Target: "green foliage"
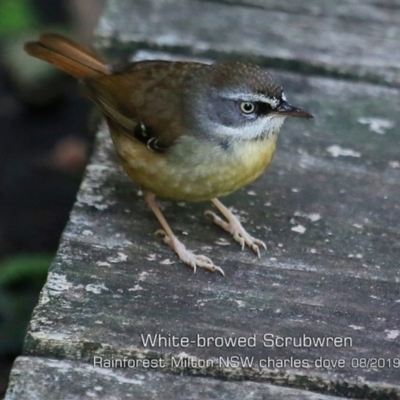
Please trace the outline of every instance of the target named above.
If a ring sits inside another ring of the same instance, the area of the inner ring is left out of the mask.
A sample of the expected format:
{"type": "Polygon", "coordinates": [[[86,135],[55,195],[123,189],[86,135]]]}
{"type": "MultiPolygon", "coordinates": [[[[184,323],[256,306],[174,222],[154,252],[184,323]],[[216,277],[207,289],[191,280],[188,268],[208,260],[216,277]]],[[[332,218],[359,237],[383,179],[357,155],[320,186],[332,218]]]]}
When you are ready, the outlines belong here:
{"type": "Polygon", "coordinates": [[[14,257],[7,260],[0,264],[0,287],[7,287],[15,285],[27,283],[30,284],[43,284],[46,278],[48,269],[54,257],[52,254],[40,254],[38,255],[23,255],[14,257]]]}
{"type": "Polygon", "coordinates": [[[46,279],[49,266],[50,266],[54,256],[50,254],[40,254],[38,255],[28,255],[16,256],[0,264],[0,358],[5,355],[14,355],[20,353],[25,333],[32,311],[38,300],[39,293],[46,279]]]}
{"type": "Polygon", "coordinates": [[[8,35],[18,33],[22,30],[31,28],[35,25],[36,21],[34,13],[30,5],[30,0],[0,0],[0,36],[8,35]]]}

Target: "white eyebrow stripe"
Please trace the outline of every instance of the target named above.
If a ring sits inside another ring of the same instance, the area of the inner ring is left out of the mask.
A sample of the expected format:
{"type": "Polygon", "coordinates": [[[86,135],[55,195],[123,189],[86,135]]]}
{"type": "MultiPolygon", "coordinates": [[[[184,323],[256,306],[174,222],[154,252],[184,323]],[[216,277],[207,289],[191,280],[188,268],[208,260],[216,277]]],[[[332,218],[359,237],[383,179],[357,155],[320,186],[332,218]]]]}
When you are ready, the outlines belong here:
{"type": "MultiPolygon", "coordinates": [[[[231,94],[233,93],[231,93],[222,96],[225,98],[233,100],[240,100],[252,102],[259,102],[268,103],[272,108],[276,108],[279,105],[280,101],[278,98],[274,97],[268,97],[262,94],[237,93],[231,94]]],[[[282,99],[283,99],[284,95],[283,94],[282,99]]]]}

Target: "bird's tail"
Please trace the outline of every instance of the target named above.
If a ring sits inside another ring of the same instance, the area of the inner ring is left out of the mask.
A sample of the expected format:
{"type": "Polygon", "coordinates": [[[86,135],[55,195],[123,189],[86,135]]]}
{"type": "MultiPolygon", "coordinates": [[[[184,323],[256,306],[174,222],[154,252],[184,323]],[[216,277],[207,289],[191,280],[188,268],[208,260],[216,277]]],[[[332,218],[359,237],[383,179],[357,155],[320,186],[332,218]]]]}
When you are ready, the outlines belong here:
{"type": "Polygon", "coordinates": [[[111,73],[107,66],[106,62],[102,60],[99,56],[69,39],[59,34],[49,33],[41,35],[39,40],[34,42],[29,42],[25,44],[25,51],[30,55],[48,62],[54,65],[63,71],[79,79],[107,75],[111,73]]]}

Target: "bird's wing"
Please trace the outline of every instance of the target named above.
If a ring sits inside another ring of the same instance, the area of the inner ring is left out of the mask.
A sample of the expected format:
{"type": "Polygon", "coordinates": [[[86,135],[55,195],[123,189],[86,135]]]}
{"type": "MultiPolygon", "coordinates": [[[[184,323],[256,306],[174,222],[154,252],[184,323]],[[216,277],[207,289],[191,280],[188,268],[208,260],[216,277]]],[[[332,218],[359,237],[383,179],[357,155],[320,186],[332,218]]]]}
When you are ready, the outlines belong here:
{"type": "Polygon", "coordinates": [[[192,65],[202,65],[191,63],[177,63],[158,61],[146,61],[133,64],[120,72],[84,80],[87,94],[100,108],[103,113],[111,120],[125,128],[124,131],[136,139],[145,143],[151,142],[156,143],[159,148],[166,149],[185,131],[185,120],[181,117],[183,104],[182,87],[184,83],[185,71],[190,69],[192,65]]]}

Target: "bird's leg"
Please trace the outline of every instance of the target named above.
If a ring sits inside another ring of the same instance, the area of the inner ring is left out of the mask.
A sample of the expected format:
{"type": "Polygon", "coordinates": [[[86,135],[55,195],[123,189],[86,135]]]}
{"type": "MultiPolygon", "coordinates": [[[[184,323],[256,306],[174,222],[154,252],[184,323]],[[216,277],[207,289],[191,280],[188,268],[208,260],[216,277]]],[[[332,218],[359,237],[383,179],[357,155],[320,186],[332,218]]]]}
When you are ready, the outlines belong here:
{"type": "Polygon", "coordinates": [[[219,267],[213,264],[211,259],[202,255],[197,255],[187,249],[178,239],[174,234],[162,213],[156,201],[154,193],[148,192],[144,192],[144,198],[154,213],[161,225],[163,229],[157,231],[156,233],[164,236],[164,242],[172,248],[182,262],[190,266],[196,273],[196,267],[205,269],[211,272],[219,272],[224,276],[224,271],[219,267]]]}
{"type": "Polygon", "coordinates": [[[259,246],[261,246],[266,250],[266,246],[264,242],[251,236],[243,227],[238,218],[226,207],[216,198],[210,200],[215,205],[225,218],[226,218],[227,222],[222,219],[217,215],[213,211],[207,210],[204,214],[212,216],[213,222],[221,227],[225,230],[232,234],[233,238],[240,244],[243,250],[246,245],[252,249],[257,255],[260,259],[260,253],[259,246]]]}

